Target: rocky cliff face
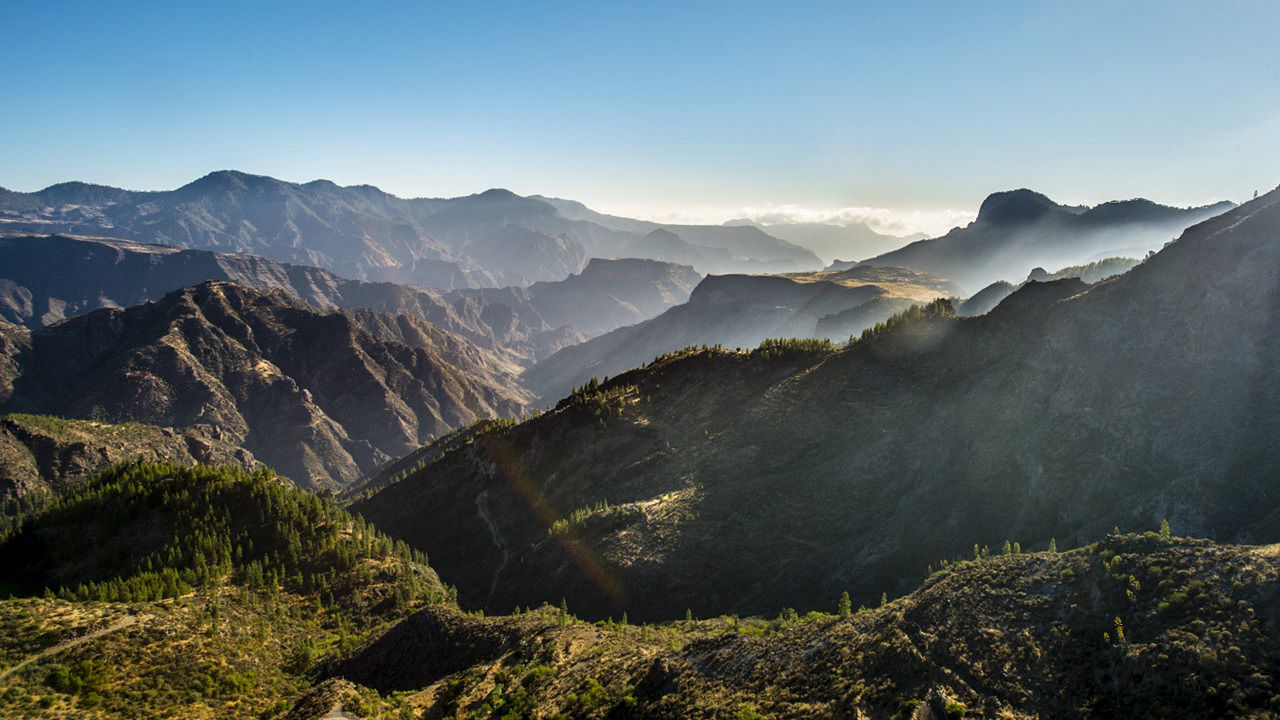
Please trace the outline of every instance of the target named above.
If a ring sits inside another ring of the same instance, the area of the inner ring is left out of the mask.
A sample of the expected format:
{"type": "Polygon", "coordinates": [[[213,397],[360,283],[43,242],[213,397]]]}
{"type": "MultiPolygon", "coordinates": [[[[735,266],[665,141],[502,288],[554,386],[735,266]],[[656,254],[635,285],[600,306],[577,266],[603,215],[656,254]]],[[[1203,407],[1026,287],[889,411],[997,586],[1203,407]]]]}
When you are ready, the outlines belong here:
{"type": "Polygon", "coordinates": [[[974,542],[995,547],[1008,538],[1029,547],[1088,542],[1113,528],[1154,528],[1164,516],[1186,532],[1235,541],[1274,541],[1280,508],[1271,486],[1280,461],[1273,439],[1280,430],[1273,408],[1280,388],[1275,362],[1280,274],[1280,191],[1190,228],[1177,242],[1127,273],[1090,286],[1076,279],[1029,283],[981,318],[954,318],[942,304],[904,319],[841,351],[807,348],[688,352],[623,375],[515,428],[487,432],[357,505],[379,525],[427,551],[470,601],[498,608],[563,597],[584,612],[666,618],[688,606],[698,614],[768,611],[849,590],[861,603],[905,587],[940,558],[969,555],[974,542]]]}
{"type": "Polygon", "coordinates": [[[208,283],[170,293],[154,303],[123,310],[104,310],[31,332],[10,327],[5,339],[0,408],[106,421],[134,421],[181,428],[202,425],[215,426],[229,443],[242,446],[305,488],[337,487],[451,429],[481,417],[518,415],[528,399],[504,370],[487,365],[484,354],[466,341],[418,320],[368,311],[322,314],[283,294],[250,290],[228,283],[208,283]]]}

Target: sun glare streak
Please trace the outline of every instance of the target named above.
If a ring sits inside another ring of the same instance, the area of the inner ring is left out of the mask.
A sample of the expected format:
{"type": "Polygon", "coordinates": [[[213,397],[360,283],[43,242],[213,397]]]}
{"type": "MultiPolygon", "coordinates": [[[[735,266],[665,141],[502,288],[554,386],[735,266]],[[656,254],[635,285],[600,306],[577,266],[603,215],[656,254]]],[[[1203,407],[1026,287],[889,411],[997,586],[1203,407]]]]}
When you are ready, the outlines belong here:
{"type": "MultiPolygon", "coordinates": [[[[560,514],[553,509],[537,486],[524,470],[517,454],[501,439],[481,438],[483,451],[496,464],[496,474],[513,490],[543,527],[549,530],[554,522],[560,518],[560,514]]],[[[625,608],[625,594],[622,586],[598,557],[589,549],[569,533],[556,533],[551,536],[585,576],[619,608],[625,608]]]]}

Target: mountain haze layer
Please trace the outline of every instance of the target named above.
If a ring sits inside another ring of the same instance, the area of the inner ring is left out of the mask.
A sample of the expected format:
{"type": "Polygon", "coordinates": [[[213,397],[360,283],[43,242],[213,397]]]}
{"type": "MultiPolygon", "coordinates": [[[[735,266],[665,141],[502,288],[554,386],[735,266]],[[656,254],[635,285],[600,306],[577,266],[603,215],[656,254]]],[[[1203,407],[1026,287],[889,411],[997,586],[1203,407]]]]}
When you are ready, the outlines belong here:
{"type": "Polygon", "coordinates": [[[478,297],[493,305],[503,304],[515,308],[524,322],[555,327],[569,326],[589,338],[646,320],[686,301],[702,277],[690,266],[637,258],[608,259],[592,258],[581,272],[559,281],[535,283],[527,287],[489,288],[454,291],[451,296],[478,297]]]}
{"type": "Polygon", "coordinates": [[[474,298],[446,297],[437,291],[391,283],[348,280],[320,268],[282,263],[252,255],[190,250],[104,238],[56,235],[0,237],[0,319],[34,329],[101,308],[122,308],[155,301],[172,291],[207,281],[230,281],[244,287],[284,292],[325,313],[344,308],[367,309],[411,316],[463,337],[492,353],[495,361],[514,365],[526,363],[560,348],[563,334],[532,317],[527,325],[507,306],[494,307],[474,298]]]}
{"type": "MultiPolygon", "coordinates": [[[[349,279],[404,283],[443,289],[521,285],[542,280],[559,280],[581,270],[587,258],[625,256],[672,260],[650,250],[644,236],[653,228],[632,231],[564,215],[548,202],[499,189],[452,199],[402,199],[367,185],[343,187],[324,180],[300,184],[233,171],[217,171],[172,191],[137,192],[75,182],[58,184],[34,193],[0,192],[0,230],[12,233],[61,233],[101,236],[194,249],[253,253],[281,262],[321,267],[349,279]]],[[[727,228],[716,226],[670,226],[681,246],[692,253],[701,272],[790,271],[811,269],[821,264],[812,253],[751,228],[727,228]]]]}
{"type": "Polygon", "coordinates": [[[514,427],[484,429],[436,455],[424,454],[425,467],[356,504],[357,510],[389,532],[433,553],[433,560],[467,600],[495,610],[566,597],[571,606],[593,615],[671,618],[687,607],[699,615],[768,612],[783,605],[804,608],[847,589],[860,602],[903,591],[941,559],[971,556],[974,543],[996,547],[1010,539],[1030,548],[1088,543],[1116,526],[1150,528],[1166,517],[1187,532],[1233,541],[1273,541],[1280,505],[1270,485],[1280,463],[1273,406],[1280,384],[1275,362],[1280,290],[1280,190],[1190,228],[1175,242],[1123,275],[1090,285],[1076,279],[1029,283],[978,318],[956,318],[945,300],[913,311],[841,351],[810,343],[780,343],[747,353],[718,350],[681,352],[568,397],[555,410],[514,427]]]}
{"type": "Polygon", "coordinates": [[[771,275],[739,275],[709,276],[695,287],[688,301],[650,320],[619,329],[579,345],[567,347],[529,368],[521,379],[545,398],[558,398],[593,377],[613,375],[644,364],[661,355],[690,346],[705,345],[752,348],[767,338],[792,337],[822,337],[842,342],[911,305],[956,294],[959,290],[947,281],[904,268],[860,267],[844,271],[771,275]]]}
{"type": "Polygon", "coordinates": [[[54,235],[0,237],[0,320],[35,328],[104,307],[125,307],[156,300],[171,291],[210,280],[227,280],[245,287],[283,291],[322,311],[365,309],[410,316],[462,337],[492,354],[494,363],[523,366],[589,336],[643,320],[685,300],[700,278],[691,268],[638,259],[592,259],[580,274],[558,281],[521,286],[446,293],[418,287],[348,280],[320,268],[276,262],[259,256],[188,250],[102,238],[54,235]]]}
{"type": "Polygon", "coordinates": [[[942,237],[915,242],[903,248],[865,260],[865,264],[909,267],[950,279],[971,294],[998,280],[1015,281],[1026,277],[1033,268],[1079,265],[1114,256],[1141,257],[1174,239],[1183,229],[1228,210],[1235,205],[1225,202],[1185,209],[1163,206],[1143,199],[1109,202],[1091,208],[1060,205],[1039,193],[1024,189],[991,194],[982,204],[976,220],[963,228],[957,228],[942,237]]]}
{"type": "Polygon", "coordinates": [[[863,223],[852,223],[845,225],[817,222],[759,223],[746,219],[735,219],[723,223],[730,226],[750,225],[758,227],[771,235],[811,250],[828,264],[844,260],[860,260],[895,250],[910,242],[926,239],[927,235],[920,233],[898,236],[879,233],[863,223]]]}

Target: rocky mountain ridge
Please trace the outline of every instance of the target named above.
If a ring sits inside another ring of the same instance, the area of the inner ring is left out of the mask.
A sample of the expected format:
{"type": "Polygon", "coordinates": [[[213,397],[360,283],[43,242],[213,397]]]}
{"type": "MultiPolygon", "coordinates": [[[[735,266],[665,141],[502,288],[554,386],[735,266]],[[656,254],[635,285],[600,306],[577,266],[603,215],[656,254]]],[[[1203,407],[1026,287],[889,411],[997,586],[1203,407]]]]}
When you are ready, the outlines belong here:
{"type": "Polygon", "coordinates": [[[156,302],[123,310],[106,309],[33,331],[6,325],[0,333],[0,407],[7,411],[51,414],[110,422],[132,421],[179,428],[206,426],[217,428],[225,442],[243,447],[305,488],[335,488],[441,434],[482,417],[517,416],[531,399],[507,372],[466,340],[410,317],[360,310],[322,314],[284,293],[250,290],[227,282],[211,282],[169,293],[156,302]]]}
{"type": "Polygon", "coordinates": [[[953,280],[967,293],[975,293],[995,281],[1018,281],[1036,267],[1059,267],[1079,265],[1114,256],[1142,257],[1175,239],[1184,229],[1235,207],[1231,202],[1220,202],[1200,207],[1178,208],[1160,205],[1144,199],[1108,202],[1093,207],[1063,206],[1039,193],[1025,189],[990,194],[982,204],[976,220],[941,237],[917,241],[902,248],[864,260],[864,264],[909,267],[953,280]]]}
{"type": "MultiPolygon", "coordinates": [[[[137,192],[80,183],[62,183],[34,193],[0,192],[0,229],[13,233],[57,233],[101,236],[194,249],[257,254],[280,262],[321,267],[349,279],[419,285],[442,289],[520,285],[541,280],[559,280],[579,271],[587,258],[629,256],[664,258],[648,252],[643,232],[631,232],[561,215],[551,203],[499,189],[451,199],[402,199],[367,185],[342,187],[324,179],[302,184],[234,171],[217,171],[172,191],[137,192]]],[[[804,270],[820,264],[812,253],[769,236],[755,228],[671,226],[696,254],[700,272],[804,270]]]]}

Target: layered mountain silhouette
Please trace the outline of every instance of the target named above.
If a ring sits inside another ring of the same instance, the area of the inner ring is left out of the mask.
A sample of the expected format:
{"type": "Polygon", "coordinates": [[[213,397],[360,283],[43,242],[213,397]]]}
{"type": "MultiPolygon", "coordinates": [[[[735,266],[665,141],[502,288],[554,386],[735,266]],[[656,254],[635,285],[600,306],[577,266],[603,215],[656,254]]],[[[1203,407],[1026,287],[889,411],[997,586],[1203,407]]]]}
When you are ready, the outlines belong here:
{"type": "MultiPolygon", "coordinates": [[[[1034,268],[1024,282],[1046,282],[1074,278],[1090,284],[1124,273],[1136,266],[1140,261],[1130,258],[1108,258],[1085,265],[1072,266],[1050,273],[1042,268],[1034,268]]],[[[963,316],[981,315],[989,311],[1023,285],[998,280],[956,305],[956,313],[963,316]]]]}
{"type": "Polygon", "coordinates": [[[981,205],[977,219],[964,228],[957,228],[942,237],[917,241],[902,248],[864,260],[865,264],[909,267],[954,281],[967,293],[974,293],[996,281],[1017,281],[1037,266],[1052,267],[1079,265],[1114,256],[1141,257],[1175,238],[1183,229],[1230,209],[1234,204],[1227,202],[1185,209],[1164,206],[1142,199],[1109,202],[1092,207],[1063,206],[1039,193],[1024,189],[991,194],[981,205]]]}
{"type": "MultiPolygon", "coordinates": [[[[680,260],[649,252],[645,237],[652,228],[634,231],[562,215],[552,203],[499,189],[452,199],[402,199],[367,185],[343,187],[323,180],[300,184],[233,171],[217,171],[173,191],[136,192],[75,182],[55,185],[35,193],[0,192],[0,230],[16,233],[64,233],[100,236],[193,249],[251,253],[281,262],[318,266],[350,279],[406,283],[442,289],[519,285],[542,280],[559,280],[582,269],[587,258],[629,256],[680,260]]],[[[701,272],[790,271],[811,269],[821,264],[812,253],[751,228],[726,228],[715,226],[671,226],[701,272]]]]}
{"type": "MultiPolygon", "coordinates": [[[[1185,532],[1243,543],[1276,540],[1280,506],[1272,481],[1280,467],[1277,352],[1280,312],[1280,190],[1189,228],[1174,242],[1125,274],[1091,285],[1077,279],[1027,283],[983,316],[957,319],[945,300],[908,312],[846,348],[833,351],[815,343],[775,343],[750,352],[689,350],[576,392],[552,411],[512,427],[484,427],[418,454],[422,467],[355,504],[355,509],[386,531],[432,553],[432,561],[469,602],[492,610],[561,599],[592,616],[673,618],[689,607],[695,614],[768,613],[785,606],[803,609],[846,590],[864,604],[908,589],[941,559],[973,556],[973,548],[1017,540],[1023,548],[1072,547],[1121,529],[1153,529],[1163,517],[1185,532]]],[[[974,225],[1061,214],[1086,217],[1023,198],[974,225]]],[[[692,303],[718,289],[714,277],[695,290],[692,303]]]]}
{"type": "Polygon", "coordinates": [[[868,258],[895,250],[910,242],[926,239],[927,235],[920,233],[898,236],[880,233],[863,223],[855,222],[844,225],[816,222],[760,223],[747,219],[735,219],[723,223],[730,226],[756,226],[771,235],[811,250],[828,264],[842,263],[830,269],[846,269],[854,264],[848,261],[868,258]]]}
{"type": "Polygon", "coordinates": [[[617,231],[642,236],[628,244],[628,255],[651,258],[692,265],[703,272],[720,274],[732,272],[771,273],[811,270],[821,266],[821,261],[810,249],[779,239],[754,226],[666,224],[632,219],[597,212],[576,201],[540,196],[532,196],[551,205],[564,217],[617,231]]]}
{"type": "Polygon", "coordinates": [[[217,440],[244,448],[305,488],[337,488],[439,435],[480,418],[518,415],[530,400],[503,365],[464,338],[412,317],[365,310],[323,313],[282,292],[253,290],[225,282],[210,282],[172,292],[152,303],[121,310],[108,308],[33,331],[0,323],[0,410],[48,414],[110,422],[132,421],[176,428],[202,427],[217,440]]]}
{"type": "Polygon", "coordinates": [[[918,270],[870,265],[811,273],[703,278],[692,268],[641,259],[594,259],[563,281],[445,292],[344,279],[328,271],[265,259],[86,237],[0,238],[5,325],[0,326],[0,410],[52,412],[0,415],[0,501],[18,514],[0,516],[0,621],[11,630],[2,707],[15,716],[208,714],[227,710],[256,716],[695,717],[1102,717],[1141,707],[1155,715],[1264,715],[1275,707],[1278,550],[1178,537],[1182,532],[1241,542],[1276,540],[1280,372],[1274,369],[1280,290],[1280,190],[1194,227],[1145,262],[1117,258],[1045,272],[974,295],[980,317],[956,317],[954,284],[918,270]],[[756,346],[656,350],[659,360],[571,393],[552,410],[520,423],[473,420],[519,414],[532,400],[513,377],[531,328],[588,344],[641,328],[672,343],[756,346]],[[345,487],[357,516],[258,469],[263,460],[311,491],[345,487]],[[848,347],[763,336],[855,337],[848,347]]]}
{"type": "Polygon", "coordinates": [[[227,280],[245,287],[283,291],[322,311],[361,308],[411,316],[463,337],[492,354],[495,362],[521,367],[590,336],[644,320],[686,300],[701,276],[688,267],[637,259],[592,259],[581,273],[559,281],[520,286],[445,293],[411,286],[348,280],[320,268],[280,263],[259,256],[188,250],[102,238],[57,235],[0,237],[0,320],[35,328],[104,307],[126,307],[158,299],[170,291],[209,280],[227,280]]]}
{"type": "Polygon", "coordinates": [[[696,286],[688,301],[644,322],[621,328],[578,345],[566,347],[530,368],[521,379],[545,398],[559,398],[591,378],[613,375],[644,364],[661,355],[690,346],[754,347],[767,338],[822,337],[842,342],[911,305],[957,294],[958,288],[944,280],[903,268],[859,267],[844,271],[777,275],[739,275],[709,276],[696,286]]]}
{"type": "Polygon", "coordinates": [[[455,291],[449,296],[480,298],[492,305],[505,305],[516,309],[518,316],[527,324],[554,327],[570,326],[588,338],[652,318],[669,308],[686,302],[703,277],[690,266],[637,258],[610,259],[592,258],[581,272],[560,281],[535,283],[527,287],[487,288],[455,291]]]}
{"type": "Polygon", "coordinates": [[[0,237],[0,320],[35,328],[105,307],[122,308],[157,300],[171,291],[211,280],[226,280],[245,287],[285,292],[321,311],[330,312],[344,308],[362,308],[411,316],[463,337],[513,364],[527,363],[579,338],[573,333],[566,334],[530,316],[528,325],[508,306],[491,306],[473,297],[447,297],[438,291],[386,282],[378,283],[348,280],[320,268],[276,262],[259,256],[192,250],[95,237],[54,235],[0,237]]]}

